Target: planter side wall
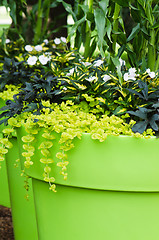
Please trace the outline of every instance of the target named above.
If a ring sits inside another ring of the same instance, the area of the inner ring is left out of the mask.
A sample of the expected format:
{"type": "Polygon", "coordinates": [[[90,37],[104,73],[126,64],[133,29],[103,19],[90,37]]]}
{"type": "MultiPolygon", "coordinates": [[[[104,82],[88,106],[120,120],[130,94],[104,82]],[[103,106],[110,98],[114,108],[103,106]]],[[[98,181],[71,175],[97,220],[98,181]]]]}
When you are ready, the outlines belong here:
{"type": "MultiPolygon", "coordinates": [[[[68,175],[68,179],[65,181],[59,173],[62,168],[55,166],[59,160],[56,158],[56,154],[59,150],[60,146],[58,143],[59,135],[53,144],[51,155],[55,163],[49,165],[52,169],[51,175],[55,177],[57,185],[58,184],[68,185],[93,189],[109,190],[126,191],[159,192],[159,160],[158,158],[159,140],[154,137],[147,139],[139,139],[134,137],[124,136],[109,136],[106,141],[101,143],[96,140],[92,140],[89,134],[83,134],[82,141],[78,139],[74,141],[75,147],[68,152],[68,158],[69,164],[67,168],[68,175]]],[[[45,165],[38,160],[43,156],[38,149],[38,147],[42,141],[40,134],[36,138],[35,146],[36,150],[32,160],[34,164],[28,169],[26,169],[26,173],[30,176],[43,181],[43,170],[45,165]]],[[[21,153],[23,151],[21,137],[26,134],[22,127],[18,132],[20,151],[21,153]]],[[[26,160],[20,155],[22,163],[26,160]]]]}
{"type": "Polygon", "coordinates": [[[24,187],[24,182],[25,178],[21,176],[21,172],[20,161],[18,167],[15,168],[14,165],[19,157],[18,150],[17,140],[15,137],[11,139],[12,145],[13,143],[13,148],[7,153],[6,158],[8,177],[9,186],[11,203],[12,215],[14,234],[15,240],[38,240],[37,228],[34,203],[32,188],[32,182],[30,178],[29,180],[29,189],[28,193],[24,187]],[[25,197],[27,193],[29,195],[29,199],[28,201],[25,197]]]}

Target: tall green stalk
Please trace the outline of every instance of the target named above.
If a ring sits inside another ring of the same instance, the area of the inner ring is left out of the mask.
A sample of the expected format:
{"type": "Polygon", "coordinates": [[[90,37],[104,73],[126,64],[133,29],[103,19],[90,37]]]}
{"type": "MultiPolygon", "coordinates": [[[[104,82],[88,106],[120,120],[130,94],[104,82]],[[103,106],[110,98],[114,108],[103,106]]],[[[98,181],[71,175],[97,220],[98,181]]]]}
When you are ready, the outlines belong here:
{"type": "MultiPolygon", "coordinates": [[[[84,48],[85,46],[84,52],[84,56],[86,59],[89,55],[90,51],[91,35],[91,24],[87,19],[86,23],[86,27],[85,31],[86,35],[85,45],[84,48]]],[[[92,13],[93,13],[93,0],[87,0],[87,4],[89,8],[89,12],[92,13]]]]}
{"type": "Polygon", "coordinates": [[[148,45],[148,68],[152,69],[151,70],[151,71],[155,71],[156,57],[156,53],[155,38],[155,31],[153,28],[150,33],[150,41],[148,45]]]}
{"type": "Polygon", "coordinates": [[[49,0],[45,0],[44,2],[43,9],[45,9],[45,13],[43,27],[42,35],[43,37],[46,33],[48,24],[49,15],[50,11],[50,5],[51,1],[49,0]]]}
{"type": "Polygon", "coordinates": [[[35,28],[35,32],[34,35],[35,33],[34,38],[34,44],[37,44],[39,39],[41,38],[41,34],[42,22],[42,0],[38,0],[38,8],[37,19],[37,23],[35,28]]]}
{"type": "Polygon", "coordinates": [[[116,50],[117,36],[118,29],[119,21],[118,21],[120,13],[120,8],[121,10],[120,4],[119,6],[116,2],[115,4],[115,7],[113,19],[114,19],[113,26],[113,31],[115,32],[112,37],[113,39],[112,47],[113,55],[114,56],[115,56],[116,50]]]}

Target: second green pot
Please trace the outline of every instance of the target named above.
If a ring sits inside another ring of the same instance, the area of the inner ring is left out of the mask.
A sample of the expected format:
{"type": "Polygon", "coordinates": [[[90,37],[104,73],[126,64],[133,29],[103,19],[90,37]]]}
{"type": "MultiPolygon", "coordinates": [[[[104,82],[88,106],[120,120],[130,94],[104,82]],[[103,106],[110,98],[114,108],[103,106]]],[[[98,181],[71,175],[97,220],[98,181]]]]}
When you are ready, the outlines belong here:
{"type": "Polygon", "coordinates": [[[9,188],[11,204],[12,216],[13,226],[14,230],[14,234],[15,240],[38,240],[37,228],[35,212],[35,211],[32,188],[32,183],[31,179],[29,179],[29,183],[30,187],[28,193],[24,187],[24,183],[25,179],[21,175],[21,171],[20,162],[18,166],[19,167],[15,167],[16,160],[19,158],[18,149],[17,139],[18,138],[14,137],[13,138],[9,140],[13,143],[13,148],[9,150],[9,151],[6,156],[6,160],[8,177],[9,188]],[[25,197],[27,193],[29,195],[29,199],[28,201],[25,197]]]}

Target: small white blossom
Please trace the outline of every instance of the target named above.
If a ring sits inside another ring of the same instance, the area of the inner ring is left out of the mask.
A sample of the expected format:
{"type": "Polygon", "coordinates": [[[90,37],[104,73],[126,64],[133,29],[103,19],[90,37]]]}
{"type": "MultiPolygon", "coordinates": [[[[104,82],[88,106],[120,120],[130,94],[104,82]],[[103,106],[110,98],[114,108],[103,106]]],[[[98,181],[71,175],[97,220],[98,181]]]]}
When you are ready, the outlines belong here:
{"type": "Polygon", "coordinates": [[[135,81],[133,80],[136,80],[136,75],[137,77],[136,71],[138,71],[134,68],[130,68],[127,74],[126,72],[124,75],[124,80],[126,81],[131,80],[135,81]]]}
{"type": "Polygon", "coordinates": [[[106,82],[112,78],[108,75],[104,75],[103,79],[104,81],[105,82],[106,82]]]}
{"type": "Polygon", "coordinates": [[[53,54],[50,52],[45,52],[46,57],[47,56],[49,56],[50,60],[52,58],[50,56],[53,54]]]}
{"type": "Polygon", "coordinates": [[[70,72],[66,74],[66,76],[70,76],[73,75],[73,74],[75,70],[75,68],[73,68],[68,71],[70,72]]]}
{"type": "Polygon", "coordinates": [[[26,51],[31,52],[33,49],[34,48],[30,45],[26,45],[25,48],[26,51]]]}
{"type": "Polygon", "coordinates": [[[149,74],[151,72],[149,67],[147,70],[146,68],[146,72],[149,74]]]}
{"type": "Polygon", "coordinates": [[[101,66],[104,62],[103,60],[97,60],[94,62],[94,66],[98,66],[97,67],[101,66]]]}
{"type": "Polygon", "coordinates": [[[67,41],[68,40],[64,37],[62,37],[60,38],[63,43],[66,43],[67,41]]]}
{"type": "Polygon", "coordinates": [[[90,62],[86,62],[80,61],[85,67],[88,66],[92,65],[91,64],[90,62]]]}
{"type": "Polygon", "coordinates": [[[150,68],[149,68],[145,70],[147,71],[146,72],[148,73],[149,77],[153,78],[157,77],[156,76],[155,72],[151,72],[150,68]]]}
{"type": "Polygon", "coordinates": [[[135,75],[135,74],[137,70],[134,68],[130,68],[129,71],[130,76],[131,75],[135,75]]]}
{"type": "Polygon", "coordinates": [[[156,76],[155,72],[150,72],[149,75],[151,78],[155,78],[156,76]]]}
{"type": "Polygon", "coordinates": [[[10,39],[6,39],[5,43],[7,44],[10,43],[10,39]]]}
{"type": "Polygon", "coordinates": [[[48,39],[44,39],[44,41],[43,42],[47,45],[49,43],[48,39]]]}
{"type": "Polygon", "coordinates": [[[61,42],[60,38],[55,38],[54,41],[56,45],[60,44],[61,42]]]}
{"type": "Polygon", "coordinates": [[[39,58],[39,60],[42,65],[46,65],[50,59],[50,58],[43,55],[40,55],[39,58]]]}
{"type": "Polygon", "coordinates": [[[129,75],[130,74],[126,73],[124,75],[124,80],[127,81],[129,80],[129,75]]]}
{"type": "Polygon", "coordinates": [[[35,56],[31,56],[27,59],[27,63],[30,65],[35,65],[37,61],[37,57],[35,56]]]}
{"type": "Polygon", "coordinates": [[[35,48],[35,50],[39,52],[40,51],[42,51],[42,46],[40,45],[36,45],[35,48]]]}
{"type": "Polygon", "coordinates": [[[136,80],[136,75],[134,74],[125,73],[124,75],[124,79],[125,81],[132,80],[136,80]]]}
{"type": "Polygon", "coordinates": [[[125,67],[125,61],[120,58],[119,60],[122,67],[123,64],[125,67]]]}
{"type": "Polygon", "coordinates": [[[86,81],[93,82],[95,80],[97,80],[97,77],[93,76],[85,79],[88,80],[86,81]]]}
{"type": "Polygon", "coordinates": [[[68,89],[65,87],[63,87],[63,90],[66,91],[68,89]]]}

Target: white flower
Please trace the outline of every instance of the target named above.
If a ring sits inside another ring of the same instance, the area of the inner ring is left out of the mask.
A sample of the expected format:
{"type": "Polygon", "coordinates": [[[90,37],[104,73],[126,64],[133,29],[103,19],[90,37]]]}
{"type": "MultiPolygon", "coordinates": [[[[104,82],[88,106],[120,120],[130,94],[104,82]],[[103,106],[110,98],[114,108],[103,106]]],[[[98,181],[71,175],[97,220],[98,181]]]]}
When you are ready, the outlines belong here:
{"type": "Polygon", "coordinates": [[[151,72],[149,67],[147,70],[146,68],[146,72],[149,74],[151,72]]]}
{"type": "Polygon", "coordinates": [[[42,46],[40,45],[36,45],[35,48],[36,51],[42,51],[42,46]]]}
{"type": "Polygon", "coordinates": [[[156,76],[155,72],[151,72],[150,68],[149,68],[147,69],[146,70],[146,71],[151,78],[155,78],[156,76]]]}
{"type": "Polygon", "coordinates": [[[93,76],[85,79],[88,80],[86,81],[93,82],[95,80],[97,80],[97,77],[93,76]]]}
{"type": "Polygon", "coordinates": [[[80,61],[85,67],[88,66],[92,65],[91,64],[90,62],[86,62],[80,61]]]}
{"type": "Polygon", "coordinates": [[[49,43],[48,39],[44,39],[44,41],[43,42],[47,45],[49,43]]]}
{"type": "Polygon", "coordinates": [[[130,68],[127,74],[126,72],[124,75],[124,79],[125,81],[132,80],[136,80],[136,75],[137,77],[136,72],[137,70],[134,68],[130,68]]]}
{"type": "Polygon", "coordinates": [[[66,91],[68,89],[65,87],[63,87],[63,90],[66,91]]]}
{"type": "Polygon", "coordinates": [[[125,81],[132,80],[136,80],[136,75],[134,74],[125,73],[124,75],[124,79],[125,81]]]}
{"type": "Polygon", "coordinates": [[[34,48],[30,45],[26,45],[25,48],[26,51],[31,52],[33,49],[34,48]]]}
{"type": "Polygon", "coordinates": [[[112,78],[108,75],[104,75],[103,79],[104,81],[105,82],[106,82],[112,78]]]}
{"type": "Polygon", "coordinates": [[[94,62],[94,66],[98,66],[97,67],[101,66],[104,62],[103,60],[97,60],[94,62]]]}
{"type": "Polygon", "coordinates": [[[125,61],[120,58],[121,59],[119,59],[121,67],[123,64],[125,67],[125,61]]]}
{"type": "Polygon", "coordinates": [[[129,71],[130,76],[131,75],[135,75],[135,74],[137,70],[134,68],[130,68],[129,71]]]}
{"type": "Polygon", "coordinates": [[[10,39],[6,39],[5,43],[7,44],[10,43],[10,39]]]}
{"type": "Polygon", "coordinates": [[[35,65],[37,61],[37,57],[35,56],[31,56],[27,59],[27,63],[30,65],[35,65]]]}
{"type": "Polygon", "coordinates": [[[150,72],[149,75],[151,78],[155,78],[156,76],[155,72],[150,72]]]}
{"type": "Polygon", "coordinates": [[[73,68],[68,71],[70,72],[65,75],[68,76],[73,75],[73,74],[75,70],[75,68],[73,68]]]}
{"type": "Polygon", "coordinates": [[[60,38],[55,38],[54,41],[56,45],[57,43],[57,45],[61,43],[61,42],[60,38]]]}
{"type": "Polygon", "coordinates": [[[50,59],[50,58],[43,55],[40,55],[39,58],[39,60],[42,65],[46,65],[50,59]]]}
{"type": "Polygon", "coordinates": [[[67,41],[68,40],[64,37],[62,37],[60,38],[63,43],[66,43],[67,41]]]}

